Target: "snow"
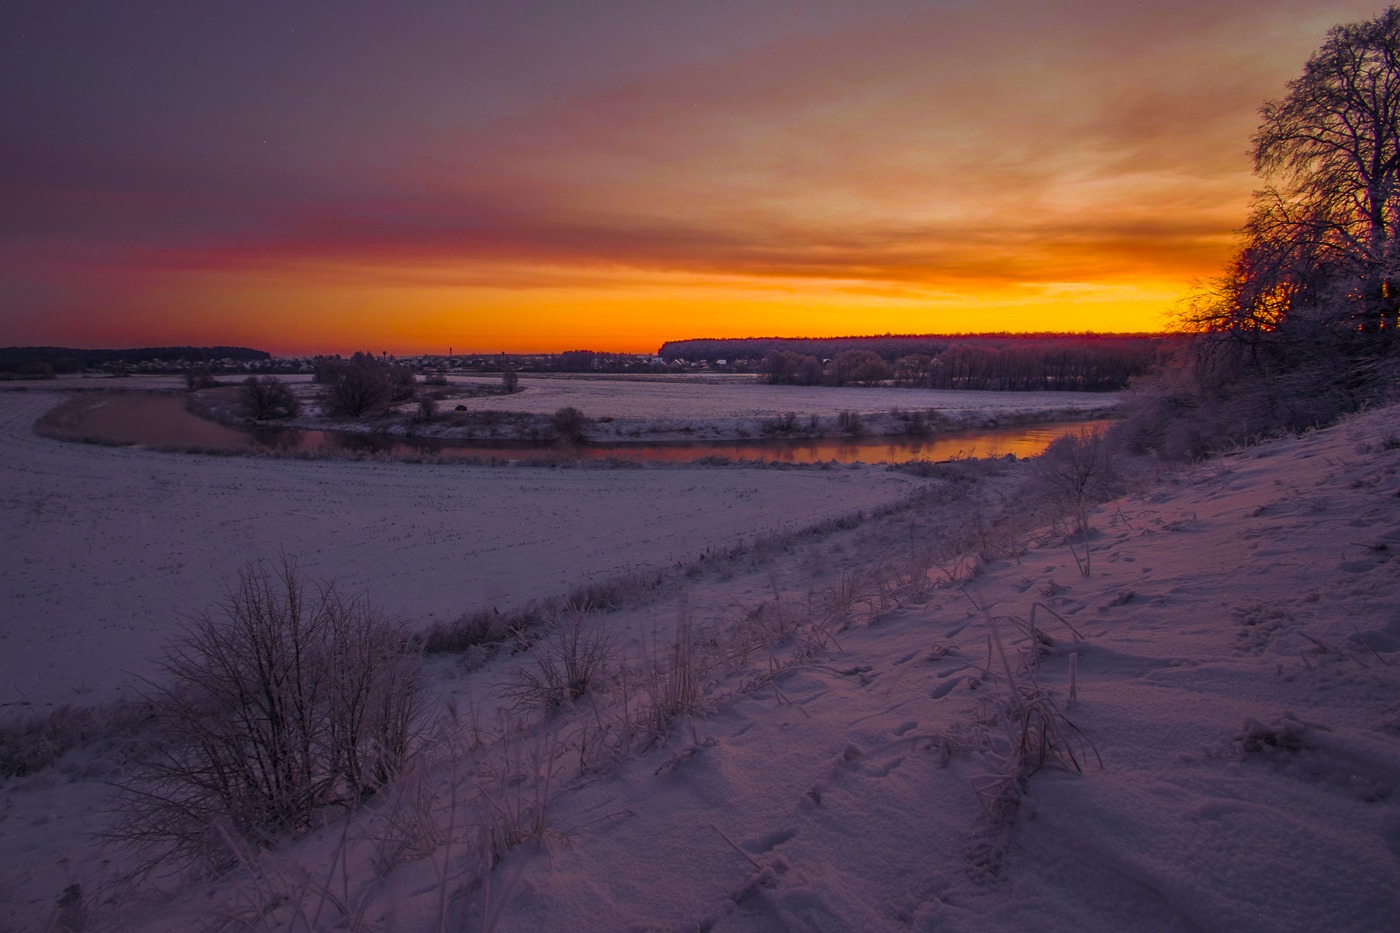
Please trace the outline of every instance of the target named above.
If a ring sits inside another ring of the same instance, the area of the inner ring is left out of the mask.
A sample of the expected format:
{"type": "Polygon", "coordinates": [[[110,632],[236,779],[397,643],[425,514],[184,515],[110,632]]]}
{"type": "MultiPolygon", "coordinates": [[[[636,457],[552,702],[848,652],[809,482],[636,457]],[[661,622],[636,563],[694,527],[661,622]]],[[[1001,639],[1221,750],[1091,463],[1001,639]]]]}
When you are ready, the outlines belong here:
{"type": "Polygon", "coordinates": [[[663,378],[653,380],[596,378],[521,374],[519,394],[473,399],[468,406],[505,411],[549,413],[570,405],[590,417],[606,416],[630,422],[674,421],[697,422],[755,421],[793,411],[801,418],[810,415],[829,416],[845,409],[871,415],[897,408],[908,410],[925,409],[982,415],[1047,410],[1095,410],[1112,406],[1118,399],[1118,393],[951,391],[933,389],[781,386],[766,385],[752,377],[722,377],[685,381],[663,378]]]}
{"type": "MultiPolygon", "coordinates": [[[[841,436],[838,418],[844,411],[858,415],[865,435],[899,435],[909,432],[908,416],[918,412],[933,433],[951,429],[1101,417],[1111,412],[1122,396],[1115,392],[1022,392],[958,391],[904,388],[810,387],[768,385],[754,376],[637,376],[526,373],[519,376],[519,391],[509,395],[494,395],[501,379],[488,376],[451,376],[445,386],[419,385],[417,397],[435,399],[438,415],[428,423],[415,418],[418,401],[399,402],[384,413],[349,419],[324,415],[320,389],[305,377],[282,377],[302,401],[302,415],[286,423],[305,428],[371,433],[410,434],[425,438],[458,438],[471,431],[481,434],[483,427],[466,423],[471,414],[489,412],[509,416],[485,431],[493,438],[552,436],[551,417],[562,408],[575,408],[589,420],[585,433],[591,442],[613,444],[753,438],[770,435],[777,419],[792,415],[799,435],[841,436]]],[[[215,409],[228,406],[226,389],[201,393],[201,398],[215,409]]],[[[91,385],[91,380],[68,380],[61,387],[91,385]]]]}
{"type": "MultiPolygon", "coordinates": [[[[500,496],[520,527],[550,511],[520,512],[537,492],[555,508],[613,485],[656,482],[598,511],[593,528],[560,541],[521,541],[510,564],[546,588],[662,555],[630,511],[733,495],[736,515],[795,528],[924,489],[924,497],[880,512],[853,528],[801,536],[745,559],[691,564],[704,536],[721,545],[725,524],[694,521],[663,560],[684,562],[666,596],[602,617],[625,665],[668,639],[682,615],[726,663],[713,665],[703,709],[675,721],[666,736],[607,755],[588,728],[618,708],[619,681],[553,714],[505,711],[513,726],[482,748],[470,723],[499,724],[500,688],[531,651],[471,669],[450,658],[430,663],[432,697],[459,712],[431,757],[364,811],[217,881],[144,902],[115,882],[118,856],[81,837],[81,828],[102,825],[103,777],[124,766],[89,752],[0,789],[0,914],[19,929],[42,929],[67,885],[82,883],[94,928],[193,930],[253,917],[268,928],[290,927],[294,903],[320,928],[547,930],[1376,930],[1393,928],[1400,866],[1400,449],[1395,409],[1373,411],[1299,438],[1277,441],[1154,479],[1092,513],[1093,575],[1083,577],[1059,534],[1019,530],[1021,554],[962,562],[926,550],[956,537],[976,510],[1029,511],[1017,468],[972,483],[950,474],[924,481],[876,471],[479,471],[405,465],[248,461],[66,446],[27,435],[39,398],[3,395],[7,526],[23,546],[5,559],[6,639],[22,606],[80,596],[45,624],[70,626],[69,646],[106,637],[80,625],[103,608],[86,592],[129,582],[123,596],[192,608],[228,582],[251,531],[284,540],[316,576],[331,571],[369,585],[380,603],[421,617],[438,597],[463,609],[472,572],[447,521],[500,496]],[[486,811],[459,804],[476,787],[500,807],[549,798],[542,831],[517,847],[474,890],[472,831],[486,811]],[[1008,769],[1012,697],[1054,702],[1061,743],[1084,768],[1008,769]],[[416,811],[440,835],[387,865],[381,827],[415,782],[437,802],[416,811]],[[741,642],[775,620],[793,623],[780,638],[741,642]],[[1037,656],[1026,631],[1030,621],[1053,642],[1037,656]],[[177,529],[204,520],[198,537],[177,529]]],[[[37,649],[15,672],[42,663],[37,649]]]]}
{"type": "Polygon", "coordinates": [[[581,583],[695,560],[705,549],[731,546],[738,538],[780,533],[893,501],[917,484],[911,477],[874,469],[786,472],[767,470],[616,470],[443,467],[413,463],[317,461],[182,455],[66,443],[34,435],[29,426],[60,399],[52,394],[0,392],[0,430],[7,447],[0,468],[7,541],[0,563],[6,624],[0,634],[0,701],[12,712],[111,700],[152,669],[150,662],[186,614],[212,607],[246,562],[288,552],[310,578],[336,580],[346,591],[364,591],[376,604],[424,625],[483,608],[506,609],[532,598],[561,595],[581,583]]]}

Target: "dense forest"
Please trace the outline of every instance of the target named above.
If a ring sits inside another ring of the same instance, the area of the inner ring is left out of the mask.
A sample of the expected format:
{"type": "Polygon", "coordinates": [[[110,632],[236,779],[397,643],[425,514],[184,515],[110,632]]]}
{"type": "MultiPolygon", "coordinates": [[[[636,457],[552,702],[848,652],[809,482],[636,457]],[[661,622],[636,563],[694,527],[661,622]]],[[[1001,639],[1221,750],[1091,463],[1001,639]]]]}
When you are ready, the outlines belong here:
{"type": "Polygon", "coordinates": [[[981,335],[893,335],[835,338],[778,338],[704,339],[667,342],[660,350],[662,358],[699,362],[758,360],[770,384],[877,385],[950,389],[1108,391],[1120,389],[1161,362],[1179,338],[1158,334],[985,334],[981,335]]]}

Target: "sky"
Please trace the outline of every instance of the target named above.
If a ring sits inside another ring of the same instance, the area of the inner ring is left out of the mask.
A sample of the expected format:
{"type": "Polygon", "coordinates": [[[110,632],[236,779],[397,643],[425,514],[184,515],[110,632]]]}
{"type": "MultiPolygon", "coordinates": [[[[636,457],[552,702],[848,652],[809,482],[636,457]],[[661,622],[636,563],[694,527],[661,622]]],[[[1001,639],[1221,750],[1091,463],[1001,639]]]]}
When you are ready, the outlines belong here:
{"type": "Polygon", "coordinates": [[[1045,0],[229,0],[6,0],[0,29],[0,344],[105,347],[199,344],[246,345],[285,354],[384,350],[394,354],[594,349],[653,353],[665,339],[1009,331],[1155,331],[1169,326],[1185,295],[1224,266],[1255,187],[1248,150],[1262,102],[1281,96],[1333,24],[1373,19],[1381,5],[1323,0],[1045,0]]]}

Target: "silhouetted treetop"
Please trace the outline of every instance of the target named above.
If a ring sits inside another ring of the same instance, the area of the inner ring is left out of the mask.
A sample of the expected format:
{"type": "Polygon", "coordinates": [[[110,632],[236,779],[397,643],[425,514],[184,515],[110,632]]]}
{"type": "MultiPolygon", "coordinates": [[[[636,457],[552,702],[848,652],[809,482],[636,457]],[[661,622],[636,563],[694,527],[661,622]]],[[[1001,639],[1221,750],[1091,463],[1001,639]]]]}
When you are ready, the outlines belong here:
{"type": "Polygon", "coordinates": [[[1253,143],[1254,169],[1267,183],[1256,195],[1239,251],[1209,302],[1197,302],[1195,323],[1205,330],[1231,330],[1239,334],[1273,330],[1300,312],[1320,324],[1387,338],[1395,331],[1400,300],[1396,287],[1400,263],[1400,8],[1392,6],[1372,21],[1334,26],[1282,98],[1264,103],[1253,143]]]}

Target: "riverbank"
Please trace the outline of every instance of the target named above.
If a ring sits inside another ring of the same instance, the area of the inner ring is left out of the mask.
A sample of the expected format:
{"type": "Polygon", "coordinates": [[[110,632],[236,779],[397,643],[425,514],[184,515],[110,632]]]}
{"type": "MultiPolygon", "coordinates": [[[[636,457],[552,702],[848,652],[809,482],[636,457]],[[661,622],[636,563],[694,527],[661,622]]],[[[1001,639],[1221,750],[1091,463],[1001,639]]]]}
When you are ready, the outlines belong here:
{"type": "Polygon", "coordinates": [[[0,392],[0,485],[7,544],[0,552],[0,679],[5,716],[47,712],[66,703],[89,704],[125,696],[135,676],[150,676],[155,655],[180,624],[181,614],[213,605],[244,563],[283,551],[297,555],[310,576],[336,579],[425,626],[471,611],[512,606],[622,574],[695,561],[702,552],[888,505],[920,488],[920,479],[874,467],[792,471],[756,468],[649,470],[566,470],[523,466],[443,470],[385,459],[325,460],[174,454],[137,448],[75,444],[36,435],[32,424],[64,396],[33,392],[0,392]]]}
{"type": "MultiPolygon", "coordinates": [[[[40,929],[81,894],[95,928],[158,930],[207,927],[213,915],[253,926],[461,928],[487,917],[497,930],[717,929],[1034,930],[1114,929],[1287,931],[1384,929],[1400,882],[1400,576],[1400,444],[1392,408],[1159,477],[1089,513],[1092,574],[1082,574],[1062,532],[993,520],[1024,516],[1023,464],[953,464],[906,504],[771,546],[754,541],[685,566],[619,611],[592,617],[613,640],[608,672],[585,697],[548,710],[519,706],[506,690],[547,649],[431,661],[428,686],[436,736],[406,776],[349,818],[248,860],[229,875],[143,900],[122,878],[123,858],[83,835],[110,822],[108,781],[130,766],[120,748],[84,746],[44,773],[4,784],[0,906],[22,928],[40,929]],[[702,698],[651,741],[619,751],[607,739],[640,686],[623,672],[690,625],[702,698]],[[499,862],[482,873],[480,836],[511,812],[531,819],[499,862]]],[[[82,548],[80,504],[97,498],[122,509],[123,543],[96,541],[100,551],[160,547],[179,521],[133,535],[195,489],[220,498],[205,515],[279,516],[283,534],[326,513],[339,534],[373,516],[377,500],[336,505],[342,485],[380,476],[373,495],[401,497],[407,473],[338,469],[310,487],[283,462],[224,460],[58,445],[75,452],[49,499],[29,497],[43,477],[8,484],[10,514],[82,548]],[[104,497],[77,492],[82,471],[128,479],[104,497]],[[280,513],[282,494],[300,497],[304,512],[280,513]]],[[[457,474],[417,471],[452,481],[398,501],[409,525],[379,536],[375,563],[349,576],[395,598],[451,586],[470,558],[400,587],[427,552],[400,534],[428,523],[457,474]]],[[[56,592],[88,576],[88,552],[52,567],[56,592]]],[[[140,595],[158,599],[171,582],[210,571],[192,566],[167,578],[146,571],[140,595]]],[[[594,523],[586,540],[624,547],[632,530],[594,523]]],[[[825,492],[849,500],[886,472],[854,469],[852,484],[825,492]]],[[[713,475],[801,480],[833,474],[732,471],[713,475]]],[[[203,528],[202,540],[235,541],[245,527],[203,528]]],[[[318,576],[347,554],[312,551],[318,576]]],[[[453,511],[467,529],[479,502],[453,511]]],[[[697,482],[702,471],[662,471],[697,482]]],[[[440,542],[460,559],[463,542],[440,542]]]]}
{"type": "MultiPolygon", "coordinates": [[[[278,423],[297,428],[441,440],[549,443],[567,433],[597,444],[627,444],[741,441],[765,439],[829,440],[858,437],[925,437],[947,432],[1109,417],[1119,401],[1119,393],[1024,393],[914,389],[769,386],[750,377],[679,378],[659,377],[650,379],[522,374],[517,393],[499,394],[499,380],[452,376],[445,385],[418,385],[416,398],[356,419],[328,415],[316,387],[307,377],[286,379],[301,403],[301,416],[278,423]],[[580,419],[565,426],[556,417],[565,408],[579,412],[580,419]],[[430,399],[431,413],[424,415],[422,401],[430,399]]],[[[192,392],[189,406],[202,416],[230,424],[249,424],[235,387],[192,392]]]]}
{"type": "MultiPolygon", "coordinates": [[[[75,392],[36,421],[36,432],[55,439],[117,446],[134,445],[167,452],[284,457],[302,459],[375,459],[448,465],[573,467],[589,465],[609,468],[682,465],[725,466],[745,464],[779,467],[806,466],[828,469],[837,464],[895,464],[922,467],[945,460],[1010,456],[1023,458],[1038,456],[1057,436],[1102,428],[1108,421],[1060,421],[1013,427],[991,427],[887,436],[844,434],[837,437],[774,436],[754,439],[669,441],[649,439],[623,443],[576,438],[547,440],[418,436],[414,434],[363,433],[214,420],[189,412],[185,393],[124,392],[75,392]]],[[[238,398],[226,388],[220,398],[238,398]]]]}

